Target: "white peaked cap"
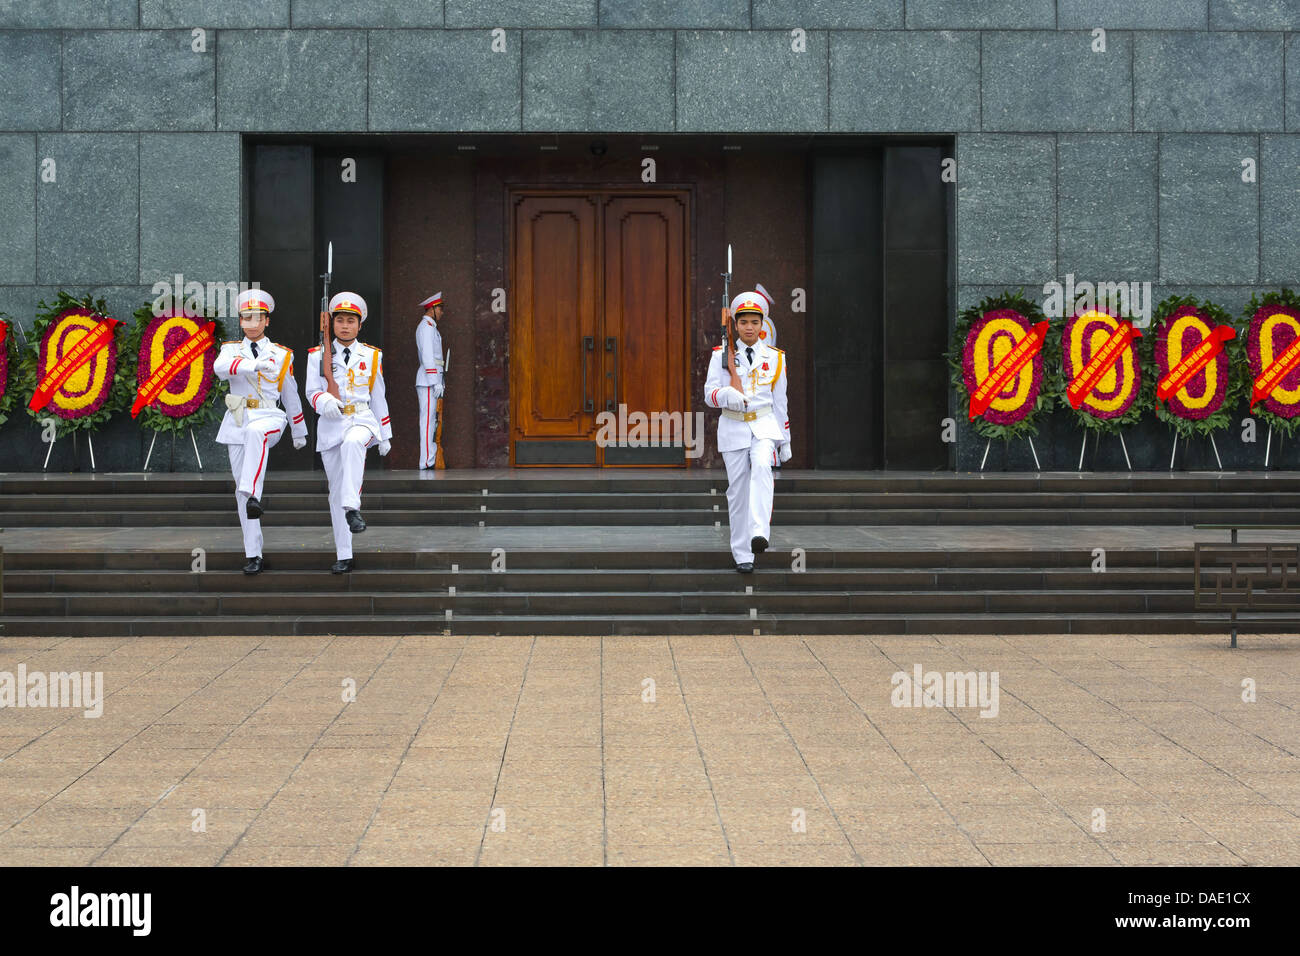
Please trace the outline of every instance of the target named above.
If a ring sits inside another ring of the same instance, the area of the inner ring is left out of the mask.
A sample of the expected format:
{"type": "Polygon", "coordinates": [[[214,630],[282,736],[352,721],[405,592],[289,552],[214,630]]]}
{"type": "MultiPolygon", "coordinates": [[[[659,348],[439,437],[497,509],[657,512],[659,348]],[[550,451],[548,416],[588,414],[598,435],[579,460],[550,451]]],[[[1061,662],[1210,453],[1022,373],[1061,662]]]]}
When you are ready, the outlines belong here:
{"type": "Polygon", "coordinates": [[[274,311],[275,303],[270,293],[260,289],[250,289],[238,295],[237,304],[237,313],[248,311],[263,311],[269,314],[274,311]]]}
{"type": "Polygon", "coordinates": [[[420,303],[420,308],[425,309],[442,304],[442,293],[439,291],[428,297],[420,303]]]}
{"type": "Polygon", "coordinates": [[[763,296],[756,292],[743,292],[733,298],[731,305],[731,312],[733,316],[743,311],[758,312],[766,319],[768,312],[768,302],[763,296]]]}
{"type": "Polygon", "coordinates": [[[775,301],[774,299],[761,283],[756,283],[755,289],[759,294],[765,298],[768,303],[769,307],[775,305],[775,301]]]}
{"type": "Polygon", "coordinates": [[[364,299],[355,293],[345,291],[334,295],[329,302],[329,311],[331,315],[339,311],[351,312],[358,315],[363,323],[366,319],[368,310],[364,299]]]}

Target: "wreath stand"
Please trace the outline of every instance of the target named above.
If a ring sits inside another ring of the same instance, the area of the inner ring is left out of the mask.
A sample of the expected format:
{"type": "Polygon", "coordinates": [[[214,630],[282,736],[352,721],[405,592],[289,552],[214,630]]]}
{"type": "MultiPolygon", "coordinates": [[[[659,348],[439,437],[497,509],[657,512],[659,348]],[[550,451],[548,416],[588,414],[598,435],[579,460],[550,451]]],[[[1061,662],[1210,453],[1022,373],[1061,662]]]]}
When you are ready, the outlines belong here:
{"type": "MultiPolygon", "coordinates": [[[[191,427],[189,433],[195,453],[200,472],[204,470],[194,434],[191,427]]],[[[147,472],[153,449],[159,432],[154,431],[153,438],[146,456],[146,459],[142,470],[147,472]]],[[[171,439],[169,471],[174,471],[175,433],[173,430],[171,439]]]]}
{"type": "MultiPolygon", "coordinates": [[[[1270,423],[1269,428],[1268,437],[1266,443],[1266,451],[1264,464],[1266,469],[1269,467],[1269,463],[1271,448],[1271,441],[1273,433],[1273,427],[1270,423]]],[[[1279,451],[1285,439],[1285,433],[1279,434],[1279,451]]]]}
{"type": "MultiPolygon", "coordinates": [[[[1174,470],[1179,437],[1177,430],[1174,430],[1173,448],[1171,452],[1170,470],[1174,470]]],[[[1212,446],[1218,465],[1219,471],[1223,471],[1222,461],[1212,433],[1207,435],[1212,446]]],[[[1189,435],[1184,441],[1184,449],[1185,455],[1190,445],[1191,438],[1189,435]]],[[[1266,467],[1267,465],[1267,451],[1266,453],[1266,467]]]]}
{"type": "MultiPolygon", "coordinates": [[[[1088,433],[1089,429],[1085,428],[1078,466],[1079,471],[1083,471],[1083,462],[1087,444],[1088,433]]],[[[1126,463],[1130,472],[1133,470],[1122,432],[1116,432],[1122,447],[1126,463]]],[[[1099,447],[1100,439],[1100,432],[1098,432],[1094,445],[1094,456],[1099,447]]]]}
{"type": "MultiPolygon", "coordinates": [[[[76,440],[77,430],[73,430],[71,434],[72,440],[74,458],[72,471],[76,473],[80,471],[76,440]]],[[[96,471],[93,448],[93,439],[88,431],[87,436],[92,471],[96,471]]],[[[43,467],[43,471],[48,470],[48,463],[51,456],[55,441],[50,441],[43,467]]]]}
{"type": "MultiPolygon", "coordinates": [[[[1037,457],[1031,436],[1026,435],[1026,440],[1028,443],[1035,462],[1036,470],[1041,472],[1041,466],[1037,457]]],[[[991,438],[986,440],[986,447],[981,461],[980,472],[984,471],[985,465],[991,445],[991,438]]],[[[1009,446],[1009,439],[1007,443],[1009,446]]]]}

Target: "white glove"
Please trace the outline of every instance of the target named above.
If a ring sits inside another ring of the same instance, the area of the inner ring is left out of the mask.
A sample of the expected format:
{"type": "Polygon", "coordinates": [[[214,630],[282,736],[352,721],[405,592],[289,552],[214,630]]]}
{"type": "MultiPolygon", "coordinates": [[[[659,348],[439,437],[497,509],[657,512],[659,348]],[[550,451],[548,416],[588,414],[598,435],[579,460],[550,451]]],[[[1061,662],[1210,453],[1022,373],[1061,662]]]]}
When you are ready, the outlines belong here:
{"type": "Polygon", "coordinates": [[[326,419],[339,420],[343,417],[342,413],[341,404],[334,396],[328,393],[323,393],[317,401],[316,404],[319,416],[326,419]]]}
{"type": "Polygon", "coordinates": [[[432,386],[432,395],[435,400],[443,397],[445,392],[445,387],[442,383],[438,383],[432,386]]]}
{"type": "Polygon", "coordinates": [[[274,358],[269,356],[259,359],[254,366],[257,371],[270,375],[274,375],[278,373],[279,369],[279,365],[274,358]]]}
{"type": "Polygon", "coordinates": [[[380,456],[386,456],[389,452],[391,448],[391,444],[387,439],[379,443],[377,447],[380,456]]]}
{"type": "Polygon", "coordinates": [[[779,460],[783,463],[789,461],[792,457],[792,450],[790,441],[780,443],[778,450],[779,454],[779,460]]]}
{"type": "Polygon", "coordinates": [[[743,411],[746,406],[746,398],[743,393],[731,386],[726,386],[718,393],[723,402],[724,407],[734,411],[743,411]]]}
{"type": "Polygon", "coordinates": [[[295,450],[299,450],[306,446],[306,437],[297,437],[293,439],[293,446],[295,450]]]}

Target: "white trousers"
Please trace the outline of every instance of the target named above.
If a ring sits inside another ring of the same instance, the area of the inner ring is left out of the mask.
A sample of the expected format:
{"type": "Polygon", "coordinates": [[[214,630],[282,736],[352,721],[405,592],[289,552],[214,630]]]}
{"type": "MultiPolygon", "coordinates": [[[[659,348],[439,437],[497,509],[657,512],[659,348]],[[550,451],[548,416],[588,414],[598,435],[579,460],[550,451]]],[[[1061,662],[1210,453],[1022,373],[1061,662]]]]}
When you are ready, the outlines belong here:
{"type": "Polygon", "coordinates": [[[777,462],[776,443],[770,439],[752,438],[750,448],[722,452],[728,475],[727,491],[731,550],[736,563],[752,562],[755,556],[751,548],[751,539],[760,536],[770,541],[770,524],[773,508],[773,484],[772,467],[777,462]]]}
{"type": "Polygon", "coordinates": [[[247,422],[242,428],[243,444],[227,444],[232,473],[236,483],[237,510],[243,535],[246,558],[262,555],[263,536],[259,519],[250,519],[246,512],[246,503],[251,496],[261,499],[267,472],[269,450],[282,438],[283,426],[274,420],[265,420],[261,422],[247,422]]]}
{"type": "Polygon", "coordinates": [[[433,397],[433,386],[417,386],[416,387],[419,407],[420,455],[419,468],[434,468],[436,459],[437,447],[435,440],[438,422],[437,399],[433,397]]]}
{"type": "Polygon", "coordinates": [[[368,428],[353,425],[347,431],[342,442],[334,447],[320,452],[327,476],[329,489],[329,506],[337,558],[343,560],[353,558],[352,535],[344,516],[347,510],[359,510],[366,454],[369,447],[377,443],[368,428]]]}

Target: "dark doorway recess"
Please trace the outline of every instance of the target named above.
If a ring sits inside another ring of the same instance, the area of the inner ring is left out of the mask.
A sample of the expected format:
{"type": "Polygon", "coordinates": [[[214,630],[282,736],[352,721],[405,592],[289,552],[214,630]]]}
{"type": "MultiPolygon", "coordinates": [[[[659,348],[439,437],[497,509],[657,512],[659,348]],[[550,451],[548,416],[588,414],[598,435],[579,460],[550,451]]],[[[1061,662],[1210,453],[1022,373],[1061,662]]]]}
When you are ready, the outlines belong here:
{"type": "MultiPolygon", "coordinates": [[[[442,445],[449,468],[497,468],[576,456],[592,415],[612,400],[700,412],[708,360],[717,342],[726,244],[737,253],[732,293],[763,283],[774,296],[773,319],[790,368],[789,413],[795,453],[787,468],[932,470],[952,468],[951,448],[939,438],[948,407],[946,348],[954,298],[953,186],[942,180],[943,161],[953,155],[951,136],[405,134],[320,137],[252,136],[245,138],[247,275],[277,296],[272,338],[295,349],[300,386],[307,350],[314,342],[326,243],[335,242],[335,291],[347,288],[364,295],[370,308],[362,339],[382,349],[395,437],[392,454],[372,467],[414,468],[416,416],[414,336],[421,298],[442,290],[448,306],[439,332],[452,355],[447,372],[442,445]],[[560,213],[544,214],[527,290],[519,288],[517,197],[530,194],[591,198],[590,234],[564,231],[560,213]],[[590,269],[586,279],[547,272],[563,261],[590,269]],[[516,454],[525,441],[539,442],[522,457],[516,454]],[[523,376],[514,361],[534,363],[523,376]]],[[[591,453],[590,463],[722,467],[708,410],[701,457],[646,460],[591,453]]],[[[272,457],[278,467],[313,468],[315,456],[282,441],[272,457]]]]}

